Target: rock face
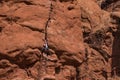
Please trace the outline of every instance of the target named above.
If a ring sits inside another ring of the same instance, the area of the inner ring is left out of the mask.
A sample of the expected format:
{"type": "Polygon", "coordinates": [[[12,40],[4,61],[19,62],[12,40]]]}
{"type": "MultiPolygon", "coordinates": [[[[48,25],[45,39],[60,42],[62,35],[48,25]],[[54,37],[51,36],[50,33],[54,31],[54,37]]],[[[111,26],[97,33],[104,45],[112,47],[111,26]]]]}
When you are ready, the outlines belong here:
{"type": "Polygon", "coordinates": [[[120,80],[120,37],[119,39],[120,31],[120,0],[0,0],[0,80],[120,80]],[[47,29],[47,36],[50,56],[49,54],[48,56],[44,53],[42,53],[42,48],[43,48],[45,33],[47,29]],[[45,31],[45,26],[47,28],[45,31]]]}

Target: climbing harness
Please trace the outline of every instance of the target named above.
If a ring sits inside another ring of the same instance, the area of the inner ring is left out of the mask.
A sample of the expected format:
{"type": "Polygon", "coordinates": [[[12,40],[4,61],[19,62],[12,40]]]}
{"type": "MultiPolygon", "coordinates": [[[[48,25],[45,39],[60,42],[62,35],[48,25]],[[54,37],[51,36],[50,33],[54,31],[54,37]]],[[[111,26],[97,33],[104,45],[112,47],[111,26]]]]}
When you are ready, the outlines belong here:
{"type": "Polygon", "coordinates": [[[48,58],[43,55],[47,55],[46,56],[50,55],[48,43],[48,39],[47,38],[48,34],[47,30],[49,26],[50,18],[51,20],[52,6],[52,1],[50,0],[51,4],[50,2],[50,9],[47,21],[45,25],[44,34],[45,34],[44,37],[44,42],[43,46],[41,50],[41,56],[39,60],[40,64],[39,68],[38,69],[38,79],[36,80],[41,80],[42,76],[40,75],[43,74],[43,75],[46,74],[46,70],[47,66],[46,63],[48,59],[46,59],[48,58]]]}

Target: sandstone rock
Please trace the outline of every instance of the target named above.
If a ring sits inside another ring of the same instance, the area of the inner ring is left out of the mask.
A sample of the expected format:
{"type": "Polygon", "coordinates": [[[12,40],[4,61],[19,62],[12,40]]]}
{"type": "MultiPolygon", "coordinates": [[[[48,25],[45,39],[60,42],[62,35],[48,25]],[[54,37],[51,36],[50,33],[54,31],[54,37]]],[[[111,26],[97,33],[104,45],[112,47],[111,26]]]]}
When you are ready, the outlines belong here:
{"type": "Polygon", "coordinates": [[[119,5],[120,1],[118,0],[0,0],[0,80],[58,80],[120,80],[120,70],[120,44],[119,46],[120,38],[119,39],[120,32],[120,9],[119,5]],[[42,51],[44,42],[45,36],[47,37],[48,46],[50,55],[47,55],[42,51]],[[47,29],[47,36],[46,33],[46,27],[47,29]]]}

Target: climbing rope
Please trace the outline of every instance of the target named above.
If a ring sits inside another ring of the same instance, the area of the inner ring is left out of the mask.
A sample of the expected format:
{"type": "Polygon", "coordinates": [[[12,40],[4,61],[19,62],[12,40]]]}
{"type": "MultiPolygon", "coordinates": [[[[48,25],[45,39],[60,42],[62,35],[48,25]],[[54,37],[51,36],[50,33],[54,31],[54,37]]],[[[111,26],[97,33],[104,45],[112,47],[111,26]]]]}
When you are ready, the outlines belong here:
{"type": "Polygon", "coordinates": [[[47,21],[46,22],[44,32],[44,42],[41,52],[41,56],[39,60],[40,64],[38,71],[38,79],[36,80],[41,80],[42,77],[41,74],[46,74],[47,71],[46,70],[47,66],[46,65],[47,59],[48,61],[47,57],[43,56],[46,55],[46,56],[50,55],[48,43],[48,39],[46,38],[48,38],[48,34],[47,30],[49,26],[49,23],[51,19],[51,15],[53,7],[52,9],[53,4],[52,6],[52,1],[50,0],[50,9],[47,21]]]}

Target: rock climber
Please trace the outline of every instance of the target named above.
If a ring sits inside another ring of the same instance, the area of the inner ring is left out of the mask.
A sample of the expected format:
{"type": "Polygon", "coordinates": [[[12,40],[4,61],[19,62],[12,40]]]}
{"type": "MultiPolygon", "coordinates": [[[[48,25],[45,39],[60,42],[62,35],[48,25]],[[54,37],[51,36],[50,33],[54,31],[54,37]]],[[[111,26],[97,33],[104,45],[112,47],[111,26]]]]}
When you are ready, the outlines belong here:
{"type": "Polygon", "coordinates": [[[43,46],[42,51],[42,53],[45,53],[46,55],[50,55],[48,45],[46,42],[43,46]]]}

